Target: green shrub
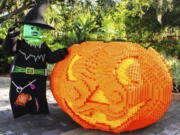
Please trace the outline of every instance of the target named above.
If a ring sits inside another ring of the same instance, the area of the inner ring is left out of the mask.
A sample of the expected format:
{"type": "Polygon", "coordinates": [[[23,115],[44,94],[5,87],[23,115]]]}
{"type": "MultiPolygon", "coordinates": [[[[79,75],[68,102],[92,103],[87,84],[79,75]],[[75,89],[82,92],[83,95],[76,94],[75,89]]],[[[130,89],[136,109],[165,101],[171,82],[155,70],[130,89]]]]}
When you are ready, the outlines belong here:
{"type": "Polygon", "coordinates": [[[176,92],[180,92],[180,61],[178,59],[171,57],[169,57],[167,58],[168,64],[170,67],[172,73],[174,86],[174,91],[176,92]]]}
{"type": "Polygon", "coordinates": [[[141,46],[147,47],[145,48],[152,47],[162,54],[166,56],[170,56],[178,58],[180,58],[180,46],[177,41],[171,41],[167,40],[165,41],[166,40],[162,41],[159,43],[145,43],[141,46]]]}

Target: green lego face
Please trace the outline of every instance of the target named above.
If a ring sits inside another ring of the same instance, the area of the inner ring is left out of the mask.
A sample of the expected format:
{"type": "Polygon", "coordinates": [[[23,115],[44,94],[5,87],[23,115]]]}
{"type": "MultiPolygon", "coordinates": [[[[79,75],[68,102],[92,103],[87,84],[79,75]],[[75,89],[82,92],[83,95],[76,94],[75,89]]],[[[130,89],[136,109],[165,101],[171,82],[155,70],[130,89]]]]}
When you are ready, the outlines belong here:
{"type": "Polygon", "coordinates": [[[34,46],[38,46],[42,44],[43,40],[42,41],[43,37],[43,29],[41,27],[33,25],[23,25],[22,32],[23,30],[22,34],[23,40],[24,38],[26,42],[30,45],[34,46]]]}

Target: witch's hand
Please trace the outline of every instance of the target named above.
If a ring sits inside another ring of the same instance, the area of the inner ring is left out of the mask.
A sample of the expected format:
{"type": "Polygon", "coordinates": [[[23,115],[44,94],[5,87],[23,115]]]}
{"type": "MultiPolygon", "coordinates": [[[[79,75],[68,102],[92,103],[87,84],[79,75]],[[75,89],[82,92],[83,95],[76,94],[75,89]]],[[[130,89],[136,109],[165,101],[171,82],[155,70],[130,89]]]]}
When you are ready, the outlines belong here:
{"type": "Polygon", "coordinates": [[[7,36],[11,38],[15,38],[16,37],[20,34],[20,30],[13,26],[14,27],[9,28],[8,31],[7,36]]]}
{"type": "Polygon", "coordinates": [[[68,52],[67,48],[61,48],[63,49],[59,49],[59,51],[63,57],[64,57],[70,53],[68,52]]]}

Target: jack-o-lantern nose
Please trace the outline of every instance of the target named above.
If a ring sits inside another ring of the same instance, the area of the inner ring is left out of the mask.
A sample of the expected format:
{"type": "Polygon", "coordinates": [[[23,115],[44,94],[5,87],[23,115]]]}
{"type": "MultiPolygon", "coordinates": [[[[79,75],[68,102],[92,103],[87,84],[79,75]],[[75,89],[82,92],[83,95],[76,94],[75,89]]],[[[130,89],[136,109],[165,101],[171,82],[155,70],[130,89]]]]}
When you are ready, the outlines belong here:
{"type": "Polygon", "coordinates": [[[93,96],[92,94],[92,98],[91,96],[90,101],[97,102],[98,103],[102,103],[109,104],[110,102],[109,101],[105,96],[103,91],[101,90],[99,90],[95,92],[93,96]]]}

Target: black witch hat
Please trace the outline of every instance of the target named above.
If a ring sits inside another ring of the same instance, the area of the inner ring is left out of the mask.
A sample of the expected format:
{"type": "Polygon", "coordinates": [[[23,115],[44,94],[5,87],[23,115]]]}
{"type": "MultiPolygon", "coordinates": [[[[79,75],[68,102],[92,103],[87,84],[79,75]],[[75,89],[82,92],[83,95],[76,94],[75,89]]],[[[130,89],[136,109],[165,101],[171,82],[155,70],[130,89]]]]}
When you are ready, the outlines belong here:
{"type": "Polygon", "coordinates": [[[55,28],[47,24],[44,20],[43,13],[44,15],[45,9],[46,9],[48,5],[48,1],[46,0],[45,0],[41,2],[29,11],[28,13],[23,19],[20,23],[22,24],[26,24],[35,25],[42,27],[46,29],[50,29],[54,30],[55,28]]]}

